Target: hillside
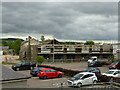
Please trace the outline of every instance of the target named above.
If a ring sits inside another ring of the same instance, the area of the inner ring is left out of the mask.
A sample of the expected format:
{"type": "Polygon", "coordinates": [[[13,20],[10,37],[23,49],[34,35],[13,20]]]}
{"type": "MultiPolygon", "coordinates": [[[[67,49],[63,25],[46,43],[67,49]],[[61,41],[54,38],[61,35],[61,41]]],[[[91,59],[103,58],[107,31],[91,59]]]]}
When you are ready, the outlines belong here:
{"type": "Polygon", "coordinates": [[[0,39],[0,42],[2,40],[3,41],[14,41],[18,39],[22,40],[20,41],[25,41],[23,39],[17,38],[4,38],[0,39]]]}
{"type": "Polygon", "coordinates": [[[19,40],[24,41],[23,39],[15,38],[0,38],[0,46],[7,46],[8,44],[8,42],[13,42],[19,39],[19,40]]]}

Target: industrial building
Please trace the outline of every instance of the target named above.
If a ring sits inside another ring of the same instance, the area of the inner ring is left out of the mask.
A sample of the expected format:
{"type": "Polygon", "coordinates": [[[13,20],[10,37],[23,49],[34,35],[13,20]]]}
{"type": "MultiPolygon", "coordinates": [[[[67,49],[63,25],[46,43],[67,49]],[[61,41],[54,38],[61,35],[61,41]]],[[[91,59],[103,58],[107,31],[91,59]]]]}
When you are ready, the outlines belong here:
{"type": "Polygon", "coordinates": [[[82,43],[68,43],[60,42],[55,39],[51,40],[47,40],[43,42],[39,42],[39,41],[34,39],[34,38],[29,37],[27,40],[22,43],[20,53],[20,59],[28,59],[35,60],[36,57],[40,55],[41,56],[42,56],[48,61],[54,61],[52,62],[59,61],[77,61],[86,60],[92,56],[96,56],[102,59],[104,58],[110,60],[113,56],[113,48],[112,44],[104,44],[100,45],[100,44],[89,45],[85,45],[82,43]]]}

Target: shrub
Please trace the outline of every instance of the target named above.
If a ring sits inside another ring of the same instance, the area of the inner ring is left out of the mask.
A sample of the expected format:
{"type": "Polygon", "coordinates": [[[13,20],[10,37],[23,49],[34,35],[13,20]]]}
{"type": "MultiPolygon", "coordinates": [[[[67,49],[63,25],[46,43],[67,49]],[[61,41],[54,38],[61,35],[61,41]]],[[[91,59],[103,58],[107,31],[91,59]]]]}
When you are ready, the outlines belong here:
{"type": "Polygon", "coordinates": [[[37,56],[35,61],[39,64],[41,65],[45,60],[43,56],[37,56]]]}

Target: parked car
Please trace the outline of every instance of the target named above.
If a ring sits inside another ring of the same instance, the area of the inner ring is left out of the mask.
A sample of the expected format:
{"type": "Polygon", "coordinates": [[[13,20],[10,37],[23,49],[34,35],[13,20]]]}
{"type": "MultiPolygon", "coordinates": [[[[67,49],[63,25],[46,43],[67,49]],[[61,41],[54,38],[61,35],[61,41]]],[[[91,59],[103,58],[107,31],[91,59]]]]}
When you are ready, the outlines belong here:
{"type": "Polygon", "coordinates": [[[38,72],[40,72],[42,67],[36,67],[34,68],[30,71],[31,76],[32,75],[33,76],[37,76],[38,72]]]}
{"type": "Polygon", "coordinates": [[[64,75],[63,72],[58,71],[51,68],[41,68],[40,72],[38,72],[37,76],[40,78],[44,79],[51,78],[59,77],[59,78],[63,76],[64,75]]]}
{"type": "Polygon", "coordinates": [[[97,57],[95,56],[91,57],[89,60],[88,58],[88,63],[90,63],[94,61],[98,61],[97,57]]]}
{"type": "Polygon", "coordinates": [[[88,67],[84,69],[83,72],[91,72],[97,74],[95,75],[100,75],[101,73],[100,69],[96,67],[88,67]]]}
{"type": "Polygon", "coordinates": [[[103,75],[115,77],[120,77],[120,70],[116,69],[112,69],[110,70],[105,73],[103,73],[103,75]]]}
{"type": "Polygon", "coordinates": [[[109,64],[109,69],[120,69],[120,61],[117,61],[113,62],[110,66],[109,64]]]}
{"type": "Polygon", "coordinates": [[[102,65],[100,61],[92,61],[94,62],[88,63],[88,67],[101,67],[102,65]]]}
{"type": "Polygon", "coordinates": [[[94,57],[91,57],[88,61],[88,67],[98,67],[102,66],[102,64],[95,55],[94,57]]]}
{"type": "Polygon", "coordinates": [[[86,72],[82,72],[77,74],[67,81],[68,82],[68,86],[74,86],[81,87],[83,85],[95,84],[98,80],[95,74],[96,73],[86,72]]]}
{"type": "Polygon", "coordinates": [[[36,63],[34,62],[26,61],[22,61],[16,64],[12,65],[12,69],[16,71],[23,70],[29,70],[36,66],[36,63]]]}

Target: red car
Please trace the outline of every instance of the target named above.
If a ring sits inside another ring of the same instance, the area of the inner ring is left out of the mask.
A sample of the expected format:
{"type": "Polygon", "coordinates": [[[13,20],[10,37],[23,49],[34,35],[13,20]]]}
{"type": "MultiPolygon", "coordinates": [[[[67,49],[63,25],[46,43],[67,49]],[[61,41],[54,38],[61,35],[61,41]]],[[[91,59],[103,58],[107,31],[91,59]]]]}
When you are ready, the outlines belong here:
{"type": "Polygon", "coordinates": [[[52,78],[59,77],[59,78],[63,76],[64,75],[63,72],[58,71],[50,68],[42,68],[38,74],[36,75],[40,78],[47,79],[48,78],[52,78]]]}

